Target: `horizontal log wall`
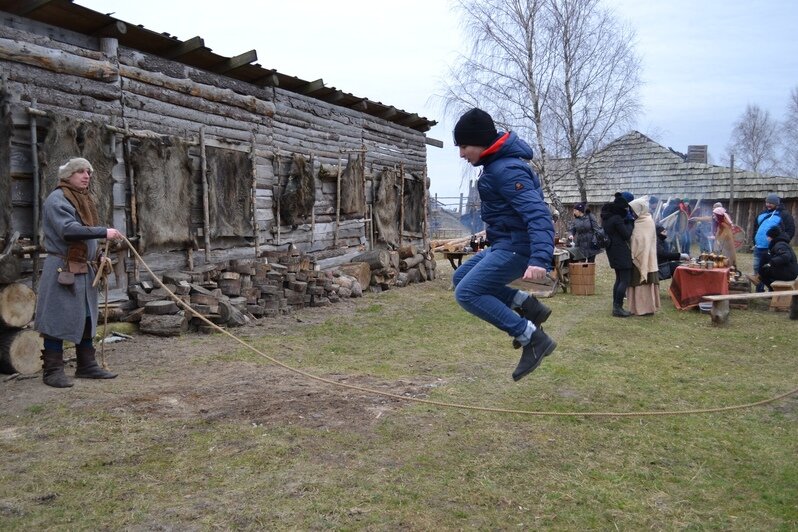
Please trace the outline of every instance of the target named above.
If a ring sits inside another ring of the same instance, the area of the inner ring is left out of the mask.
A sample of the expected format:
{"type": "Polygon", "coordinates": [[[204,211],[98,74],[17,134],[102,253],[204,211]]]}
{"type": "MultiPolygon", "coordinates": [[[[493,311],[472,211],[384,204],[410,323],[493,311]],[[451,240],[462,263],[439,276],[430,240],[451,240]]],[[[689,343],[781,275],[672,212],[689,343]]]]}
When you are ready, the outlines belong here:
{"type": "MultiPolygon", "coordinates": [[[[354,110],[337,106],[276,87],[260,87],[120,46],[115,56],[102,53],[100,39],[52,27],[0,11],[0,68],[5,79],[4,90],[11,96],[14,127],[12,143],[13,226],[26,237],[32,236],[32,166],[29,107],[82,120],[97,121],[115,127],[180,137],[193,143],[190,153],[195,168],[200,168],[199,131],[203,128],[206,145],[251,152],[253,134],[255,141],[254,205],[260,250],[283,249],[289,242],[306,252],[330,249],[337,234],[339,247],[356,247],[370,241],[368,216],[336,215],[336,177],[339,160],[343,171],[349,155],[365,154],[367,201],[372,197],[371,177],[383,168],[404,166],[406,173],[422,174],[426,161],[425,134],[354,110]],[[297,153],[313,160],[314,177],[323,166],[329,172],[325,180],[316,179],[316,202],[312,217],[295,227],[277,227],[276,198],[287,181],[291,155],[297,153]]],[[[114,169],[114,221],[124,231],[131,206],[127,203],[130,191],[122,147],[124,136],[118,133],[116,149],[118,163],[114,169]]],[[[189,255],[187,249],[145,255],[156,271],[187,266],[189,255]]],[[[212,261],[254,256],[254,243],[243,241],[212,251],[212,261]]],[[[202,228],[202,202],[192,213],[192,226],[200,236],[202,228]]],[[[44,138],[49,120],[37,116],[40,143],[44,138]]],[[[199,265],[205,261],[204,253],[192,253],[192,261],[199,265]]],[[[195,238],[201,248],[202,236],[195,238]]],[[[199,178],[197,196],[201,198],[199,178]]]]}

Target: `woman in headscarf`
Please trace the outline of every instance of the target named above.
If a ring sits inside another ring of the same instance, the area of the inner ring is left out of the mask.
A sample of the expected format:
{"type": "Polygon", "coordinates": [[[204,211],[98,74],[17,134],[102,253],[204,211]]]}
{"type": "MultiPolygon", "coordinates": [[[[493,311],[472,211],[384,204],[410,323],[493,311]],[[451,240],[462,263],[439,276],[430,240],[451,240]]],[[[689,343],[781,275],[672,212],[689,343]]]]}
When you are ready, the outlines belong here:
{"type": "Polygon", "coordinates": [[[636,315],[652,315],[660,309],[659,283],[657,253],[657,240],[655,223],[648,209],[648,202],[644,199],[638,199],[630,202],[630,208],[636,215],[630,243],[632,261],[635,267],[632,271],[631,282],[626,294],[631,314],[636,315]]]}
{"type": "Polygon", "coordinates": [[[602,206],[601,212],[602,226],[611,243],[607,248],[607,256],[610,267],[615,271],[616,277],[613,289],[613,304],[612,315],[616,317],[627,317],[631,314],[623,308],[623,301],[630,282],[633,266],[630,249],[629,241],[632,235],[633,223],[627,216],[629,212],[629,204],[621,193],[616,193],[613,201],[602,206]]]}
{"type": "Polygon", "coordinates": [[[43,383],[53,387],[71,387],[74,383],[64,374],[63,347],[64,339],[76,344],[77,367],[75,376],[79,378],[100,379],[115,378],[116,374],[106,371],[97,364],[93,345],[98,313],[98,292],[92,285],[95,274],[93,263],[97,253],[97,239],[121,239],[122,235],[115,229],[98,226],[99,221],[96,206],[89,189],[93,168],[85,158],[72,158],[58,169],[59,182],[44,202],[42,218],[44,245],[47,255],[43,267],[37,297],[35,328],[44,337],[43,364],[43,383]]]}
{"type": "Polygon", "coordinates": [[[734,243],[733,228],[733,223],[730,217],[724,208],[721,206],[713,208],[713,220],[712,224],[715,237],[715,253],[723,255],[729,259],[729,263],[736,268],[736,252],[734,243]]]}

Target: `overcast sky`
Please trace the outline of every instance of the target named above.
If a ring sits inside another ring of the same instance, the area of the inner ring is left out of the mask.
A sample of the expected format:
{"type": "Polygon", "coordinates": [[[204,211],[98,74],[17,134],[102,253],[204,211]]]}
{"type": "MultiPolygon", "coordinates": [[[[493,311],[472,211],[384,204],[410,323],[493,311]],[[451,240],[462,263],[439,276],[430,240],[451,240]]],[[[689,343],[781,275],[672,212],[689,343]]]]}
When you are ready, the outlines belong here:
{"type": "MultiPolygon", "coordinates": [[[[363,0],[279,0],[208,2],[197,0],[75,0],[79,4],[154,31],[165,32],[184,40],[199,35],[205,39],[205,45],[220,55],[231,56],[256,48],[259,65],[311,81],[322,77],[326,85],[399,108],[439,122],[427,135],[445,142],[445,149],[427,148],[431,193],[450,198],[466,191],[470,170],[460,162],[450,134],[454,123],[446,119],[431,97],[442,92],[441,86],[458,53],[467,53],[468,45],[459,28],[459,20],[448,0],[367,1],[363,0]]],[[[637,33],[637,50],[643,61],[642,114],[635,128],[664,145],[686,153],[689,144],[708,144],[711,162],[722,163],[733,123],[751,102],[769,111],[777,121],[783,116],[791,88],[798,86],[798,0],[764,0],[756,2],[736,0],[605,0],[621,20],[631,25],[637,33]]]]}

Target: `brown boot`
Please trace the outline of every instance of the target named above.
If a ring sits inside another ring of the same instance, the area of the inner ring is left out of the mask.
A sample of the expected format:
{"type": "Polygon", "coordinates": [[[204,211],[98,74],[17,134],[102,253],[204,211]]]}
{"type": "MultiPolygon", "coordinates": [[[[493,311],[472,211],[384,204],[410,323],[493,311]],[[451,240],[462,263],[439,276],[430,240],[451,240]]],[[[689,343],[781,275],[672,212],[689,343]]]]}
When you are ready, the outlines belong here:
{"type": "Polygon", "coordinates": [[[77,368],[75,374],[75,378],[106,379],[111,379],[117,377],[117,374],[107,371],[100,367],[96,361],[95,355],[96,351],[93,347],[84,347],[76,346],[76,350],[77,368]]]}
{"type": "Polygon", "coordinates": [[[64,369],[63,352],[49,349],[45,349],[41,351],[43,364],[43,383],[49,386],[59,388],[73,387],[73,383],[65,374],[64,369]]]}

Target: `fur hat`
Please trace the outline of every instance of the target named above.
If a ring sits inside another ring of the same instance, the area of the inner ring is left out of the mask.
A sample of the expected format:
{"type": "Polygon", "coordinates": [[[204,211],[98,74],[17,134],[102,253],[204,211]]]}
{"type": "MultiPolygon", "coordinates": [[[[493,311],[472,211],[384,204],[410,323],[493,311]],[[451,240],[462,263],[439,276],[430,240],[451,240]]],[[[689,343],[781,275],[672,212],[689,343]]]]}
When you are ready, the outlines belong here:
{"type": "Polygon", "coordinates": [[[716,207],[713,209],[713,213],[716,215],[721,216],[726,214],[726,210],[722,207],[716,207]]]}
{"type": "Polygon", "coordinates": [[[776,238],[782,234],[782,232],[779,226],[777,225],[770,227],[766,233],[766,236],[772,238],[776,238]]]}
{"type": "Polygon", "coordinates": [[[453,132],[455,146],[469,146],[488,147],[492,145],[498,136],[498,133],[492,118],[487,112],[477,108],[473,108],[462,115],[455,126],[453,132]]]}
{"type": "Polygon", "coordinates": [[[635,198],[635,197],[631,192],[625,191],[620,193],[624,198],[627,202],[631,203],[635,198]]]}
{"type": "Polygon", "coordinates": [[[583,213],[585,213],[587,208],[586,203],[582,202],[578,203],[576,203],[573,207],[574,210],[577,210],[583,213]]]}
{"type": "Polygon", "coordinates": [[[776,205],[776,206],[780,205],[780,198],[777,194],[773,193],[771,193],[766,196],[765,202],[769,204],[776,205]]]}
{"type": "Polygon", "coordinates": [[[83,158],[72,158],[63,165],[58,168],[58,176],[59,180],[66,181],[76,172],[86,169],[93,173],[93,168],[90,162],[83,158]]]}

